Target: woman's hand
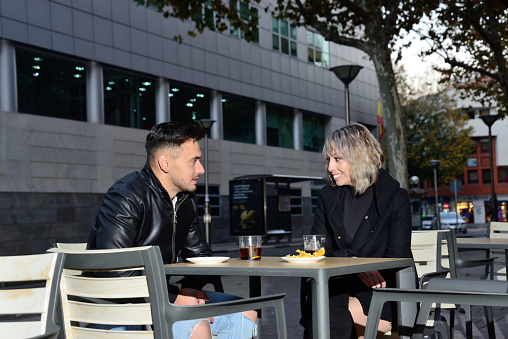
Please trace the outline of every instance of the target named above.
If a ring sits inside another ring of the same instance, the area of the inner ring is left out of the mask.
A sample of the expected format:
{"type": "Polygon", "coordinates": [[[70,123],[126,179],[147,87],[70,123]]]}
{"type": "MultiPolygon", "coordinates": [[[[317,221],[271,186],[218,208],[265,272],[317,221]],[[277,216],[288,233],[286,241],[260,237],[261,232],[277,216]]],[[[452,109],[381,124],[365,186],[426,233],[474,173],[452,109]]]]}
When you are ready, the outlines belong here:
{"type": "Polygon", "coordinates": [[[357,273],[358,278],[368,287],[374,288],[375,287],[380,287],[385,288],[386,286],[386,282],[382,275],[378,272],[380,271],[374,270],[376,271],[372,271],[357,273]]]}

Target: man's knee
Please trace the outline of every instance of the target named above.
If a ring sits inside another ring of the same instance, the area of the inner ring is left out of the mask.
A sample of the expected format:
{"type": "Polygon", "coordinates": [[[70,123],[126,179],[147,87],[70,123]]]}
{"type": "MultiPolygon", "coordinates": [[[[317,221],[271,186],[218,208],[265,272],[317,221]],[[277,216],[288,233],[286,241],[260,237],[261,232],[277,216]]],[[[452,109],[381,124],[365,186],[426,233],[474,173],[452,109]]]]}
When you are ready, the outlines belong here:
{"type": "Polygon", "coordinates": [[[255,323],[256,323],[258,315],[257,311],[251,310],[249,311],[244,311],[243,314],[246,317],[255,323]]]}
{"type": "Polygon", "coordinates": [[[205,320],[196,323],[191,330],[191,332],[190,339],[200,339],[211,338],[211,331],[209,322],[205,320]]]}

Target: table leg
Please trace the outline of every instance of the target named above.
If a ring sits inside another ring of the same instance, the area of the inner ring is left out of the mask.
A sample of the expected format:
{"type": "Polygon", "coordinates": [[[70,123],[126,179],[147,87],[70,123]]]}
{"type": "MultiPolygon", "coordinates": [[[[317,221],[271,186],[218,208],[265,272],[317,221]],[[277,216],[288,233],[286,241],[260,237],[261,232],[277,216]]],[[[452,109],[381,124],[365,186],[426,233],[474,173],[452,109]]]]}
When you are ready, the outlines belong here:
{"type": "Polygon", "coordinates": [[[505,249],[505,267],[507,282],[508,280],[508,249],[505,249]]]}
{"type": "MultiPolygon", "coordinates": [[[[261,277],[259,276],[249,276],[249,297],[254,297],[261,296],[261,277]]],[[[261,310],[257,310],[258,312],[258,318],[256,323],[257,331],[257,337],[260,338],[262,337],[261,327],[262,319],[262,314],[261,310]]]]}
{"type": "Polygon", "coordinates": [[[311,284],[312,288],[312,303],[313,338],[322,339],[330,339],[330,327],[329,310],[329,299],[328,282],[326,278],[321,279],[313,279],[311,284]]]}

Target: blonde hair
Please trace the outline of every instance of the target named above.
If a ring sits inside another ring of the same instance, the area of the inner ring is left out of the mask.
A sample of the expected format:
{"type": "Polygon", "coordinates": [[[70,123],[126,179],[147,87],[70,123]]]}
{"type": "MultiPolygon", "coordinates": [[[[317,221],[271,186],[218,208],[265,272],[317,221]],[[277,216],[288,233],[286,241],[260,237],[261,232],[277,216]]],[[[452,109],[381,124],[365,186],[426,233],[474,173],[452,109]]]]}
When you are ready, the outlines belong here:
{"type": "MultiPolygon", "coordinates": [[[[379,143],[366,127],[360,124],[351,124],[337,130],[328,136],[323,147],[323,154],[326,158],[330,156],[344,158],[350,165],[350,175],[355,194],[362,194],[372,185],[377,181],[378,173],[384,162],[383,152],[379,143]]],[[[336,186],[331,173],[328,172],[328,178],[332,186],[336,186]]]]}

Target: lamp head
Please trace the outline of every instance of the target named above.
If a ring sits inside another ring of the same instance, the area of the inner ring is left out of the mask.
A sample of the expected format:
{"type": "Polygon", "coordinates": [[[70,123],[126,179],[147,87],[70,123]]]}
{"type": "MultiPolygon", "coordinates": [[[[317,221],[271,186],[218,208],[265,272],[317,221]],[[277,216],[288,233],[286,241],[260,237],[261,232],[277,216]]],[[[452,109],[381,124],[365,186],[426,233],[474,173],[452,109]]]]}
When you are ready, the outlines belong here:
{"type": "Polygon", "coordinates": [[[348,86],[356,77],[360,71],[363,67],[358,65],[344,65],[340,66],[337,66],[330,68],[330,72],[331,71],[343,82],[345,86],[348,86]]]}
{"type": "Polygon", "coordinates": [[[499,117],[499,115],[484,115],[482,116],[481,117],[482,121],[490,128],[498,119],[499,117]]]}
{"type": "Polygon", "coordinates": [[[433,168],[437,168],[439,166],[440,162],[440,160],[430,160],[429,162],[432,166],[433,168]]]}
{"type": "Polygon", "coordinates": [[[199,119],[195,122],[199,124],[198,125],[206,131],[207,130],[217,121],[210,119],[199,119]]]}

